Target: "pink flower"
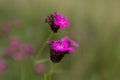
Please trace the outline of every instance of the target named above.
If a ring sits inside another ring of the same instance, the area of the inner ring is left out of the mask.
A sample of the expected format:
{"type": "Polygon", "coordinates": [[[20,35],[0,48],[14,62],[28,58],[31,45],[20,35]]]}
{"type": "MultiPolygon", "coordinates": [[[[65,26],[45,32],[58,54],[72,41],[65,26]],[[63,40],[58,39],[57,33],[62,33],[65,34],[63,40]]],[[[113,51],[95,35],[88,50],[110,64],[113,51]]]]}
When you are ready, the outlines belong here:
{"type": "Polygon", "coordinates": [[[21,52],[17,52],[19,53],[14,53],[12,56],[13,60],[16,61],[21,61],[25,59],[26,58],[26,54],[21,52]]]}
{"type": "Polygon", "coordinates": [[[0,60],[0,73],[4,73],[6,71],[7,65],[6,61],[2,60],[0,60]]]}
{"type": "Polygon", "coordinates": [[[72,40],[68,37],[65,37],[60,40],[51,40],[47,43],[50,45],[51,59],[53,62],[58,62],[63,58],[65,54],[69,54],[69,52],[74,52],[74,47],[78,47],[78,44],[72,40]]]}
{"type": "Polygon", "coordinates": [[[58,26],[62,29],[69,26],[69,21],[68,23],[67,18],[63,17],[57,12],[55,12],[55,18],[56,18],[54,22],[54,24],[58,26]]]}
{"type": "Polygon", "coordinates": [[[78,47],[78,44],[72,40],[68,37],[65,37],[60,40],[52,40],[47,43],[52,46],[51,47],[51,48],[56,51],[61,51],[62,52],[67,51],[74,52],[70,50],[74,50],[72,49],[75,45],[75,47],[78,47]]]}
{"type": "Polygon", "coordinates": [[[56,33],[60,27],[60,29],[62,29],[69,26],[69,21],[68,23],[67,18],[63,17],[62,15],[57,12],[55,12],[55,13],[49,16],[48,17],[46,20],[46,24],[47,22],[53,31],[54,32],[56,33]]]}
{"type": "Polygon", "coordinates": [[[36,64],[34,69],[36,73],[41,74],[45,73],[46,69],[46,66],[43,64],[36,64]]]}
{"type": "Polygon", "coordinates": [[[10,42],[7,48],[5,48],[3,52],[6,57],[13,57],[11,58],[15,61],[20,61],[24,60],[28,57],[33,53],[35,52],[35,47],[33,45],[25,43],[23,44],[22,42],[22,45],[19,41],[18,37],[14,36],[12,36],[10,40],[10,42]]]}
{"type": "Polygon", "coordinates": [[[15,47],[17,47],[19,44],[19,40],[18,36],[14,36],[10,37],[10,46],[15,47]]]}
{"type": "Polygon", "coordinates": [[[3,52],[5,56],[8,56],[6,57],[10,56],[17,51],[17,48],[8,46],[9,47],[5,48],[3,52]]]}
{"type": "Polygon", "coordinates": [[[23,52],[28,53],[29,51],[29,45],[27,44],[21,44],[20,47],[20,51],[23,52]]]}
{"type": "Polygon", "coordinates": [[[6,55],[4,56],[10,56],[17,51],[18,51],[19,44],[19,40],[17,36],[13,36],[10,38],[10,42],[7,48],[6,47],[3,53],[6,55]]]}
{"type": "Polygon", "coordinates": [[[69,46],[67,42],[63,41],[62,42],[60,41],[54,41],[53,45],[52,43],[53,50],[60,51],[67,51],[69,46]]]}
{"type": "Polygon", "coordinates": [[[28,54],[36,52],[35,51],[35,47],[33,45],[25,44],[21,44],[19,48],[21,52],[28,53],[28,54]]]}

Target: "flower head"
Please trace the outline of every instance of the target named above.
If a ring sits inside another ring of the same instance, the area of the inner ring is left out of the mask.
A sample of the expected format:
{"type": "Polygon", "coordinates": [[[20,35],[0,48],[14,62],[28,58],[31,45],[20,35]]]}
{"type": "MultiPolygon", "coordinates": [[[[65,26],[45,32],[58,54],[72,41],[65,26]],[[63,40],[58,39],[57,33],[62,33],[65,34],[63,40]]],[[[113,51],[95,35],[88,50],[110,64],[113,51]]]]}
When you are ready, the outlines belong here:
{"type": "Polygon", "coordinates": [[[68,19],[62,16],[57,12],[55,12],[55,18],[57,19],[54,20],[54,24],[58,26],[62,29],[69,26],[69,22],[66,20],[68,19]]]}
{"type": "Polygon", "coordinates": [[[37,63],[39,64],[36,64],[34,69],[36,73],[41,74],[45,73],[46,69],[46,68],[45,64],[37,63]]]}
{"type": "Polygon", "coordinates": [[[6,61],[2,60],[0,60],[0,73],[4,73],[6,71],[7,65],[6,61]]]}
{"type": "Polygon", "coordinates": [[[62,15],[57,12],[56,12],[50,16],[49,15],[47,19],[46,20],[46,21],[50,26],[54,33],[55,32],[56,33],[60,27],[62,29],[69,26],[69,21],[68,23],[67,18],[63,17],[62,15]]]}
{"type": "Polygon", "coordinates": [[[16,53],[12,55],[13,60],[15,61],[19,61],[23,60],[24,55],[23,57],[23,55],[19,53],[16,53]]]}
{"type": "Polygon", "coordinates": [[[51,59],[53,62],[58,62],[63,58],[65,54],[69,54],[69,52],[74,52],[74,47],[78,47],[78,44],[76,43],[68,37],[65,37],[60,40],[52,40],[47,43],[50,45],[51,59]]]}

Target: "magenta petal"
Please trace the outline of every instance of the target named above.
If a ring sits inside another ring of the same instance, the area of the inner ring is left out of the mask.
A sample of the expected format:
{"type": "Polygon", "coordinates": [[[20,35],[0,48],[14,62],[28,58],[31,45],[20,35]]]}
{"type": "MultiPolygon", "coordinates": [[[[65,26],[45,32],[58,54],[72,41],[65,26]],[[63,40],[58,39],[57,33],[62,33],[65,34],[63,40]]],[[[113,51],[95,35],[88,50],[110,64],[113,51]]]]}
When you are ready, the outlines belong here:
{"type": "Polygon", "coordinates": [[[55,41],[51,40],[46,43],[49,45],[53,44],[53,42],[55,41]]]}
{"type": "Polygon", "coordinates": [[[61,27],[59,28],[63,28],[62,29],[66,27],[67,26],[69,26],[69,21],[68,23],[67,18],[63,17],[58,13],[56,11],[55,15],[55,19],[54,24],[56,25],[61,27]]]}
{"type": "Polygon", "coordinates": [[[56,15],[55,18],[56,16],[56,20],[61,20],[61,15],[56,15]]]}
{"type": "Polygon", "coordinates": [[[79,46],[75,41],[71,40],[70,41],[71,45],[77,47],[79,46]]]}
{"type": "Polygon", "coordinates": [[[70,24],[68,22],[65,23],[65,24],[67,28],[70,24]]]}
{"type": "Polygon", "coordinates": [[[60,28],[63,29],[66,27],[62,24],[60,24],[60,28]]]}
{"type": "Polygon", "coordinates": [[[54,22],[55,25],[59,25],[59,23],[56,19],[54,22]]]}
{"type": "Polygon", "coordinates": [[[67,20],[68,19],[64,17],[60,19],[62,19],[62,20],[66,22],[67,20]]]}
{"type": "Polygon", "coordinates": [[[72,40],[67,36],[63,38],[62,37],[61,41],[69,41],[72,46],[78,47],[79,46],[76,42],[72,40]]]}
{"type": "Polygon", "coordinates": [[[68,41],[70,38],[67,36],[63,38],[62,37],[61,41],[68,41]]]}
{"type": "Polygon", "coordinates": [[[74,52],[74,48],[70,47],[68,50],[71,52],[74,52]]]}
{"type": "Polygon", "coordinates": [[[53,13],[55,14],[56,19],[61,19],[63,17],[57,12],[53,13]]]}
{"type": "Polygon", "coordinates": [[[56,11],[54,14],[59,16],[60,14],[56,11]]]}

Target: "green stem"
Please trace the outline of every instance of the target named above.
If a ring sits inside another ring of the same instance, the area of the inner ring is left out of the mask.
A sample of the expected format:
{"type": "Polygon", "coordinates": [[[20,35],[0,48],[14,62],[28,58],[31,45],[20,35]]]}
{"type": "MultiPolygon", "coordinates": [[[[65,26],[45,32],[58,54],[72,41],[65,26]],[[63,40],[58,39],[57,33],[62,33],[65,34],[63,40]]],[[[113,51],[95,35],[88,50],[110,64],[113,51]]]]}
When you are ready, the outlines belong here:
{"type": "Polygon", "coordinates": [[[21,73],[20,80],[25,80],[25,71],[24,64],[21,64],[20,68],[21,66],[21,73]]]}
{"type": "Polygon", "coordinates": [[[44,80],[47,80],[47,76],[45,72],[44,76],[44,80]]]}
{"type": "Polygon", "coordinates": [[[51,39],[54,33],[52,31],[50,35],[51,36],[49,36],[45,42],[45,44],[44,42],[41,48],[38,53],[37,58],[38,59],[41,55],[43,51],[46,46],[47,41],[51,39]]]}
{"type": "Polygon", "coordinates": [[[54,63],[50,63],[50,69],[49,76],[49,80],[52,80],[52,77],[54,73],[55,67],[56,65],[54,63]]]}

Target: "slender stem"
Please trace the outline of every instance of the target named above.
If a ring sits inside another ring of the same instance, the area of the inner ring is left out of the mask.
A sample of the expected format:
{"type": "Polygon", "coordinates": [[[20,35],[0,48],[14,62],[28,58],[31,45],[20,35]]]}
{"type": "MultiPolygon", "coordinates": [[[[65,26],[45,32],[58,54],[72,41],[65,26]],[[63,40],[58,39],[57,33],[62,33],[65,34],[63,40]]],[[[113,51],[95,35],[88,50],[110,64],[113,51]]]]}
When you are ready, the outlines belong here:
{"type": "Polygon", "coordinates": [[[20,68],[21,66],[21,73],[20,80],[25,80],[25,69],[23,64],[21,64],[20,68]]]}
{"type": "Polygon", "coordinates": [[[50,63],[50,69],[49,76],[49,80],[52,80],[52,77],[54,73],[55,67],[56,65],[54,63],[50,63]]]}
{"type": "Polygon", "coordinates": [[[47,76],[45,72],[44,76],[44,80],[47,80],[47,76]]]}
{"type": "Polygon", "coordinates": [[[38,53],[37,57],[38,59],[41,55],[43,51],[46,46],[47,41],[51,39],[54,33],[52,31],[50,35],[45,42],[43,44],[41,48],[38,53]]]}
{"type": "MultiPolygon", "coordinates": [[[[54,34],[52,31],[51,33],[47,39],[43,44],[39,51],[37,52],[38,54],[36,56],[37,59],[40,58],[41,55],[43,51],[46,46],[47,41],[49,41],[52,37],[54,34]]],[[[46,80],[50,77],[46,75],[48,74],[44,74],[44,80],[46,80]],[[48,77],[48,78],[47,79],[47,77],[48,77]]],[[[36,58],[35,60],[33,56],[31,56],[31,58],[35,65],[36,60],[36,58]]],[[[53,71],[52,66],[50,72],[51,74],[52,76],[53,71]]],[[[25,80],[23,79],[21,78],[21,80],[25,80]]],[[[21,75],[22,77],[22,74],[21,75]]]]}

